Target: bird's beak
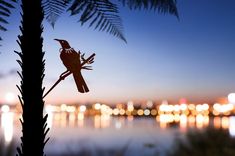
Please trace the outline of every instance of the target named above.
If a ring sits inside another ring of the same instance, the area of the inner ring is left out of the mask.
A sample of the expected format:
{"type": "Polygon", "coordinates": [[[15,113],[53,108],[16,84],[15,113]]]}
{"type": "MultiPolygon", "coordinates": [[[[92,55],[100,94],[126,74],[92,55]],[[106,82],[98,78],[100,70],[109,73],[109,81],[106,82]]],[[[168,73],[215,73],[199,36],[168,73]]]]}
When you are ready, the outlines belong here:
{"type": "Polygon", "coordinates": [[[60,42],[62,40],[58,39],[53,39],[60,42]]]}

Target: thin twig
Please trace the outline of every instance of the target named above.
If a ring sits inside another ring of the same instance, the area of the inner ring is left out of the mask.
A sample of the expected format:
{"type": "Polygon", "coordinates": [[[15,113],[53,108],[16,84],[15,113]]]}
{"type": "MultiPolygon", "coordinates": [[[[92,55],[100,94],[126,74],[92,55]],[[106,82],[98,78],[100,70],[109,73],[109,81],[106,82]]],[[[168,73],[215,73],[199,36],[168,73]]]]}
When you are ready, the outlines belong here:
{"type": "Polygon", "coordinates": [[[63,80],[61,76],[52,87],[47,91],[43,97],[44,98],[48,95],[51,90],[62,80],[63,80]]]}
{"type": "MultiPolygon", "coordinates": [[[[68,73],[64,75],[59,77],[59,78],[51,88],[44,94],[43,98],[45,98],[58,84],[73,72],[69,71],[68,73]]],[[[94,52],[93,54],[82,62],[81,67],[83,67],[87,62],[93,58],[94,58],[95,54],[94,52]]]]}

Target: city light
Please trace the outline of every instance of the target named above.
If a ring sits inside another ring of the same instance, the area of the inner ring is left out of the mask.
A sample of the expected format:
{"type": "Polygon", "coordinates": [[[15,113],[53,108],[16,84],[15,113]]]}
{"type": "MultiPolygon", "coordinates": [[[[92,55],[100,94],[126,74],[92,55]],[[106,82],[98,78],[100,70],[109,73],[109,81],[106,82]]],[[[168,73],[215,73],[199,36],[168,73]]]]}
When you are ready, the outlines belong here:
{"type": "Polygon", "coordinates": [[[80,112],[84,113],[86,110],[86,106],[85,105],[81,105],[80,108],[80,112]]]}
{"type": "MultiPolygon", "coordinates": [[[[76,122],[79,126],[83,126],[84,122],[84,119],[91,116],[96,118],[95,119],[96,124],[93,126],[102,128],[107,127],[110,123],[111,116],[116,117],[122,117],[127,119],[132,122],[135,117],[139,117],[156,118],[156,121],[160,123],[160,127],[165,128],[169,126],[174,126],[178,125],[182,131],[187,127],[192,127],[203,128],[209,124],[209,115],[214,116],[213,122],[215,127],[227,129],[234,129],[229,127],[229,123],[228,116],[235,115],[235,109],[234,104],[232,104],[230,99],[230,103],[222,103],[206,104],[208,103],[196,104],[190,103],[170,104],[169,105],[167,101],[163,101],[161,105],[151,101],[146,101],[146,103],[141,103],[140,105],[136,105],[133,101],[129,101],[125,104],[119,103],[115,105],[110,105],[102,103],[95,103],[86,105],[82,104],[64,104],[57,105],[49,104],[45,104],[45,111],[48,115],[48,126],[51,127],[54,121],[59,122],[61,126],[67,126],[65,125],[75,126],[76,122]],[[220,116],[219,120],[216,116],[220,116]],[[66,123],[68,119],[68,125],[66,123]],[[98,121],[98,119],[103,121],[98,121]]],[[[12,105],[2,105],[0,111],[2,113],[16,112],[20,112],[16,106],[12,105]]],[[[120,123],[116,123],[116,128],[121,128],[120,123]]]]}
{"type": "Polygon", "coordinates": [[[215,103],[213,106],[213,110],[214,108],[213,113],[215,116],[218,115],[222,114],[225,115],[230,115],[234,109],[234,105],[230,103],[228,104],[223,104],[215,103]]]}
{"type": "Polygon", "coordinates": [[[235,93],[230,93],[228,96],[228,101],[233,104],[235,104],[235,93]]]}
{"type": "MultiPolygon", "coordinates": [[[[224,103],[206,104],[208,103],[196,104],[191,103],[189,104],[185,103],[177,104],[169,104],[166,102],[162,102],[162,104],[157,104],[151,101],[147,101],[146,103],[142,103],[140,106],[136,106],[136,105],[133,101],[129,101],[126,105],[120,103],[111,106],[107,104],[96,103],[87,105],[79,105],[73,104],[75,105],[63,104],[59,105],[47,104],[45,106],[45,111],[48,113],[55,113],[55,112],[59,113],[63,112],[68,113],[84,113],[86,117],[92,115],[126,116],[157,116],[163,114],[171,114],[176,116],[177,123],[181,119],[177,118],[181,115],[192,116],[196,116],[200,114],[204,116],[208,115],[212,115],[216,116],[220,115],[224,115],[226,116],[235,114],[235,105],[231,103],[224,103]]],[[[3,105],[1,108],[1,112],[7,112],[13,109],[19,109],[13,105],[9,106],[10,105],[3,105]]],[[[18,113],[22,110],[17,110],[18,113]]]]}
{"type": "Polygon", "coordinates": [[[1,111],[4,113],[5,113],[9,112],[10,108],[8,105],[4,105],[1,107],[1,111]]]}
{"type": "Polygon", "coordinates": [[[101,108],[101,104],[100,103],[96,103],[94,106],[95,109],[98,110],[101,108]]]}
{"type": "Polygon", "coordinates": [[[15,94],[11,92],[9,92],[5,94],[5,100],[7,104],[11,104],[15,102],[16,98],[15,94]]]}
{"type": "Polygon", "coordinates": [[[65,104],[61,104],[60,109],[61,107],[61,111],[66,111],[67,109],[67,105],[65,104]]]}

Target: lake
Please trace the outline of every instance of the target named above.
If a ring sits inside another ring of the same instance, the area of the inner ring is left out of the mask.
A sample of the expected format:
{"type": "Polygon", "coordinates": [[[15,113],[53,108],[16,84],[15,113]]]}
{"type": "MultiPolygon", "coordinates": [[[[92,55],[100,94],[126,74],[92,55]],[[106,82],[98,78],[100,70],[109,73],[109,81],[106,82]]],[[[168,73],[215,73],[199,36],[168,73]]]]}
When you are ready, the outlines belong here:
{"type": "MultiPolygon", "coordinates": [[[[212,126],[216,128],[220,128],[227,129],[230,133],[231,137],[235,135],[235,117],[231,116],[219,117],[212,117],[199,115],[195,116],[190,116],[188,117],[184,115],[178,116],[178,122],[169,123],[168,121],[172,116],[162,115],[154,117],[117,116],[115,117],[107,115],[83,116],[85,115],[70,113],[50,113],[48,119],[48,124],[51,129],[48,135],[51,138],[46,146],[45,151],[49,156],[71,153],[79,153],[82,155],[89,155],[93,156],[104,155],[120,155],[134,155],[143,156],[147,155],[149,156],[158,154],[164,156],[165,152],[171,147],[176,137],[183,137],[186,132],[190,129],[196,129],[203,130],[205,127],[212,126]]],[[[0,113],[1,120],[0,139],[4,141],[6,145],[13,141],[19,146],[19,138],[21,135],[21,128],[19,120],[20,114],[9,112],[5,113],[0,113]]]]}

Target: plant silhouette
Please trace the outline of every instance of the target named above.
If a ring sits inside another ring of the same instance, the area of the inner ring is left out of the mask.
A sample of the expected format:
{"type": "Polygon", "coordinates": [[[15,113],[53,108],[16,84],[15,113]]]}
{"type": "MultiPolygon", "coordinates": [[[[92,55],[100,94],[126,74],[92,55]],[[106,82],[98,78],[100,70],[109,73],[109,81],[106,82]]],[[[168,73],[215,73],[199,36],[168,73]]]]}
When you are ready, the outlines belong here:
{"type": "MultiPolygon", "coordinates": [[[[44,18],[48,20],[53,27],[58,18],[66,10],[71,12],[71,15],[79,15],[79,21],[83,24],[90,21],[89,26],[95,26],[95,28],[101,31],[105,31],[121,39],[126,42],[123,32],[123,28],[117,5],[108,0],[21,0],[22,18],[20,29],[21,33],[18,37],[18,43],[22,52],[16,52],[21,59],[16,61],[20,64],[22,71],[18,73],[21,78],[21,85],[16,87],[20,90],[21,96],[19,99],[22,105],[23,112],[21,121],[22,127],[21,147],[16,148],[19,156],[44,156],[44,147],[47,141],[46,136],[49,130],[46,123],[47,115],[43,115],[44,102],[43,97],[44,89],[43,84],[45,59],[44,61],[43,42],[42,34],[43,30],[42,22],[44,18]]],[[[176,0],[120,0],[115,3],[120,2],[122,5],[134,10],[146,9],[151,10],[155,10],[159,13],[169,13],[178,16],[176,5],[176,0]]],[[[0,30],[5,31],[7,30],[5,24],[8,23],[6,19],[11,13],[10,9],[14,8],[14,4],[18,0],[0,0],[0,30]]]]}
{"type": "Polygon", "coordinates": [[[235,138],[231,137],[228,131],[229,130],[209,128],[211,127],[207,128],[203,131],[191,131],[187,132],[186,136],[187,137],[183,139],[181,138],[177,138],[173,146],[173,150],[172,150],[167,154],[170,156],[203,156],[234,156],[235,154],[235,138]]]}

